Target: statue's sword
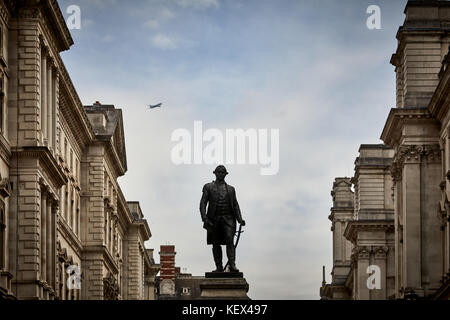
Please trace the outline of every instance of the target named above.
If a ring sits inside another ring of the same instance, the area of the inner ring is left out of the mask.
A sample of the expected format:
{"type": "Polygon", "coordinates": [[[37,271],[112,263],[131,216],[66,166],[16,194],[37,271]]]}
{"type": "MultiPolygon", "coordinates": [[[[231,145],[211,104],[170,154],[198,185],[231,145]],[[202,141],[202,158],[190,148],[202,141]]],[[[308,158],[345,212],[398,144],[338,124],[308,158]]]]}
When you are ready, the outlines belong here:
{"type": "MultiPolygon", "coordinates": [[[[245,232],[242,229],[242,224],[239,224],[239,230],[236,232],[237,236],[235,244],[234,243],[234,248],[236,249],[238,245],[240,238],[241,233],[245,232]]],[[[230,262],[227,262],[223,270],[225,270],[227,267],[229,263],[230,262]]]]}

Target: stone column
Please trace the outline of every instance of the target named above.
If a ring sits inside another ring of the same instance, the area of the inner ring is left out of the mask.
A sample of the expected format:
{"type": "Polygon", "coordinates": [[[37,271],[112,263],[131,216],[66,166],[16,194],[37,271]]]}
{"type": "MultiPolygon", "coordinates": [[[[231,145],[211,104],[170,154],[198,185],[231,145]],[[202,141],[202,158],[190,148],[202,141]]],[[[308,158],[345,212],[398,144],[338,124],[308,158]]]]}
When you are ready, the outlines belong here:
{"type": "Polygon", "coordinates": [[[373,247],[373,264],[380,268],[380,289],[374,289],[370,291],[371,300],[387,300],[387,281],[386,283],[387,275],[387,258],[388,246],[381,246],[379,247],[373,247]]]}
{"type": "Polygon", "coordinates": [[[109,247],[109,226],[110,222],[109,211],[107,210],[105,210],[105,214],[106,218],[105,217],[106,228],[105,241],[105,245],[108,249],[109,247]]]}
{"type": "Polygon", "coordinates": [[[53,236],[54,232],[53,227],[54,214],[53,205],[53,197],[48,193],[47,202],[47,233],[46,237],[47,247],[47,281],[50,286],[53,286],[54,282],[53,276],[53,246],[54,248],[53,240],[53,236]]]}
{"type": "Polygon", "coordinates": [[[41,98],[40,96],[41,104],[41,127],[42,137],[44,145],[47,143],[47,52],[44,47],[41,52],[41,71],[40,92],[41,98]]]}
{"type": "Polygon", "coordinates": [[[62,300],[66,300],[66,292],[67,286],[65,268],[65,262],[60,262],[61,266],[61,273],[62,289],[60,293],[60,296],[62,300]]]}
{"type": "Polygon", "coordinates": [[[53,75],[53,87],[52,85],[53,90],[52,94],[53,110],[53,143],[55,154],[60,154],[61,150],[59,147],[60,145],[59,141],[60,137],[60,128],[58,123],[59,119],[59,96],[58,98],[59,92],[59,73],[57,68],[55,67],[53,75]]]}
{"type": "Polygon", "coordinates": [[[69,180],[66,186],[66,192],[67,196],[65,200],[66,200],[65,205],[65,216],[67,224],[70,225],[70,209],[71,191],[71,184],[70,180],[69,180]]]}
{"type": "Polygon", "coordinates": [[[442,268],[441,249],[436,243],[441,243],[440,222],[436,215],[437,205],[440,199],[440,192],[439,187],[441,176],[440,145],[406,145],[400,147],[398,152],[404,163],[402,184],[403,192],[403,210],[402,214],[403,236],[403,286],[407,293],[412,290],[420,296],[431,294],[433,289],[439,288],[440,275],[438,276],[442,268]]]}
{"type": "Polygon", "coordinates": [[[403,221],[401,222],[404,227],[403,250],[404,263],[402,272],[404,281],[402,285],[403,289],[410,288],[417,288],[421,287],[421,271],[422,259],[421,250],[422,246],[421,227],[421,215],[420,172],[420,154],[409,158],[403,169],[403,173],[402,188],[405,192],[402,200],[404,205],[402,215],[403,221]]]}
{"type": "Polygon", "coordinates": [[[76,213],[77,201],[76,191],[75,188],[72,188],[72,224],[72,228],[75,233],[76,229],[77,219],[76,213]]]}
{"type": "Polygon", "coordinates": [[[403,214],[402,203],[402,181],[401,183],[402,175],[402,168],[398,161],[393,161],[391,168],[391,174],[393,181],[393,192],[395,213],[394,216],[395,238],[395,298],[401,298],[402,280],[402,276],[403,274],[402,269],[403,261],[402,257],[403,251],[403,226],[402,228],[403,223],[402,212],[403,214]]]}
{"type": "Polygon", "coordinates": [[[113,245],[114,233],[114,220],[115,218],[113,213],[110,218],[110,230],[109,245],[109,249],[111,254],[113,254],[113,249],[114,243],[113,245]]]}
{"type": "Polygon", "coordinates": [[[369,289],[367,286],[367,280],[369,275],[367,273],[367,269],[369,265],[370,253],[370,248],[363,246],[359,246],[355,248],[357,260],[357,286],[356,291],[357,289],[357,293],[356,300],[370,300],[369,289]]]}
{"type": "Polygon", "coordinates": [[[50,60],[47,67],[47,113],[48,117],[47,124],[47,133],[48,143],[49,147],[53,149],[53,94],[53,64],[51,60],[50,60]]]}
{"type": "Polygon", "coordinates": [[[66,200],[65,195],[66,189],[66,185],[63,185],[60,190],[60,204],[61,202],[60,210],[61,217],[62,215],[65,221],[66,218],[65,215],[65,202],[66,200]]]}
{"type": "Polygon", "coordinates": [[[45,282],[47,278],[46,274],[47,268],[46,270],[47,242],[47,230],[46,226],[47,222],[47,194],[46,190],[42,187],[41,188],[41,244],[40,248],[41,252],[41,280],[45,282]]]}
{"type": "Polygon", "coordinates": [[[77,215],[78,219],[77,228],[77,234],[81,239],[81,214],[80,212],[81,200],[80,196],[78,196],[78,200],[77,215]]]}
{"type": "Polygon", "coordinates": [[[445,255],[446,263],[446,267],[444,270],[444,276],[446,272],[449,276],[450,274],[450,215],[449,217],[447,212],[446,232],[446,250],[445,255]]]}

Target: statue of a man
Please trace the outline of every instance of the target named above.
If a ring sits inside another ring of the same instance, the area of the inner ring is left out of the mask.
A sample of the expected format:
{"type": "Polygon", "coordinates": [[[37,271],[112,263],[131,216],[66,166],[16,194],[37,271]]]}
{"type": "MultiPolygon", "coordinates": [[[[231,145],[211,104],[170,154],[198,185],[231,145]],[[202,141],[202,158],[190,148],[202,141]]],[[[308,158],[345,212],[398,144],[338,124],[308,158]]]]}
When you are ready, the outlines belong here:
{"type": "Polygon", "coordinates": [[[200,203],[200,211],[202,220],[204,223],[203,227],[207,230],[207,244],[213,246],[212,248],[216,269],[212,272],[223,272],[222,255],[222,249],[221,245],[226,245],[226,249],[230,272],[238,272],[235,263],[235,248],[233,242],[233,238],[236,231],[236,220],[243,226],[245,226],[245,222],[242,218],[234,187],[226,183],[224,179],[228,173],[226,169],[223,165],[219,165],[213,172],[216,176],[216,180],[210,183],[205,184],[203,188],[203,194],[200,203]],[[208,210],[205,209],[208,203],[208,210]]]}

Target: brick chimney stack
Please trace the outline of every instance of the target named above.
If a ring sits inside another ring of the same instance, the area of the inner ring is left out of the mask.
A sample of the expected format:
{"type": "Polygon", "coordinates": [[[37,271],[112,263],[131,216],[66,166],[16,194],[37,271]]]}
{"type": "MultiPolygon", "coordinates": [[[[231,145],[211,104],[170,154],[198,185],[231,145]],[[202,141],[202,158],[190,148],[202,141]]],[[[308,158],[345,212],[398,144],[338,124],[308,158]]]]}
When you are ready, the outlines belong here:
{"type": "Polygon", "coordinates": [[[174,245],[161,245],[159,255],[160,253],[160,265],[161,263],[160,276],[161,280],[165,279],[169,279],[173,281],[175,281],[175,256],[176,254],[174,245]]]}

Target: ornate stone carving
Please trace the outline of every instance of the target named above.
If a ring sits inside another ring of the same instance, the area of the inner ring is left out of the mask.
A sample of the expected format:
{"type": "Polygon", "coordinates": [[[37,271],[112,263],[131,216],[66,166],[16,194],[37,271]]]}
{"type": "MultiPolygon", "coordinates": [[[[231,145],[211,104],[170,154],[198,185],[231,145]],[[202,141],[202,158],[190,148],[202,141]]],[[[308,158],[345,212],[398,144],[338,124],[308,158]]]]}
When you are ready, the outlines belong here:
{"type": "Polygon", "coordinates": [[[372,248],[372,251],[375,257],[375,259],[386,259],[387,254],[389,250],[389,247],[385,246],[377,246],[372,248]]]}
{"type": "Polygon", "coordinates": [[[352,256],[354,256],[354,258],[358,260],[369,259],[370,257],[371,248],[366,246],[357,246],[353,248],[352,252],[352,256]]]}
{"type": "Polygon", "coordinates": [[[116,279],[112,273],[108,271],[107,277],[103,278],[104,294],[104,300],[118,300],[120,289],[119,291],[119,286],[116,279]]]}
{"type": "Polygon", "coordinates": [[[440,161],[441,159],[441,149],[438,143],[433,145],[424,145],[423,148],[422,155],[424,156],[427,161],[440,161]]]}
{"type": "Polygon", "coordinates": [[[399,161],[393,161],[393,162],[390,168],[391,174],[394,184],[402,179],[402,163],[399,163],[399,161]]]}
{"type": "Polygon", "coordinates": [[[18,17],[21,19],[38,19],[40,16],[39,9],[37,8],[20,8],[19,11],[18,17]]]}
{"type": "Polygon", "coordinates": [[[420,157],[423,150],[422,146],[414,145],[404,145],[399,147],[398,152],[399,163],[402,164],[405,162],[414,161],[420,161],[420,157]]]}
{"type": "Polygon", "coordinates": [[[436,162],[441,161],[441,149],[438,143],[431,145],[403,145],[398,148],[397,153],[395,157],[391,166],[391,174],[393,178],[394,182],[400,180],[403,167],[405,163],[416,163],[425,160],[429,162],[436,162]]]}
{"type": "Polygon", "coordinates": [[[2,178],[0,174],[0,195],[4,198],[6,198],[10,196],[11,192],[11,188],[9,178],[2,178]]]}

